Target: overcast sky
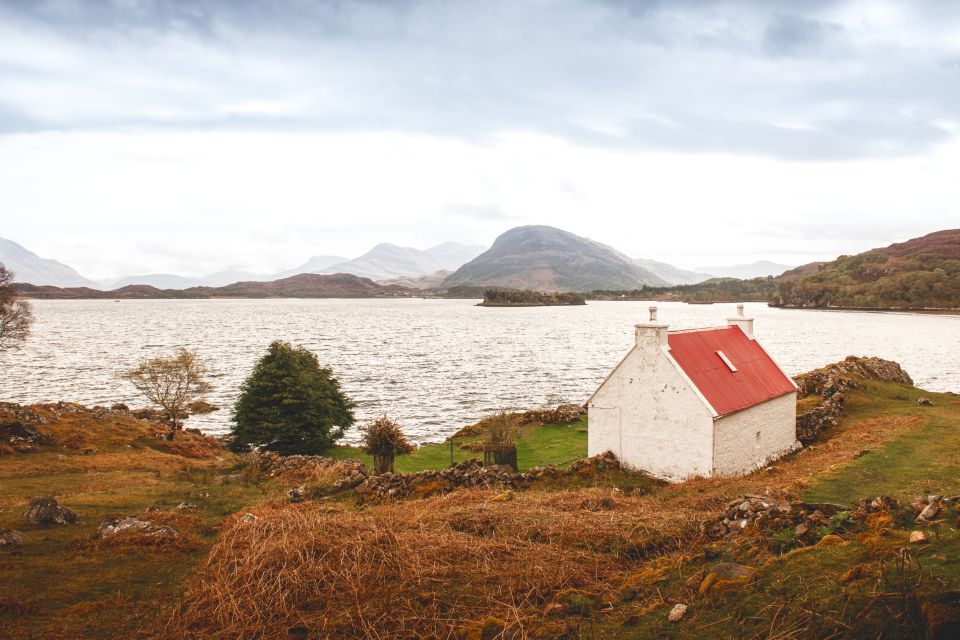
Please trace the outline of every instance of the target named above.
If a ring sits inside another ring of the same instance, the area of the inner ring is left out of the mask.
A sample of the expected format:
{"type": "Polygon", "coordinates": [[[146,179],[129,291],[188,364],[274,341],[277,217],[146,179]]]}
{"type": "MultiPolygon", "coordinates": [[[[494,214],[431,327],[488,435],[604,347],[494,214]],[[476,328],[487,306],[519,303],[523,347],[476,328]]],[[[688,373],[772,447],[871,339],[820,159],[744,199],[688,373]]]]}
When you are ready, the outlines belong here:
{"type": "Polygon", "coordinates": [[[154,271],[196,275],[230,266],[268,272],[292,267],[319,253],[354,257],[381,240],[423,248],[446,240],[485,245],[510,226],[548,223],[605,242],[630,255],[692,266],[770,259],[792,264],[833,257],[960,225],[960,2],[911,0],[902,2],[626,0],[363,2],[270,1],[0,0],[0,235],[97,278],[154,271]]]}

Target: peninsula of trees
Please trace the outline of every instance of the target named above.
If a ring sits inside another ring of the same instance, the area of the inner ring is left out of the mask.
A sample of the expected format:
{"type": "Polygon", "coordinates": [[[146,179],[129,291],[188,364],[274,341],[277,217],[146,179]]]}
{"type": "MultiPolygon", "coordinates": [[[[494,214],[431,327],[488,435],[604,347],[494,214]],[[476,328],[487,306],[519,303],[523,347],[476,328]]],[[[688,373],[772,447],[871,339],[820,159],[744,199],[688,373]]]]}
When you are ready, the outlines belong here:
{"type": "Polygon", "coordinates": [[[562,306],[585,305],[586,301],[581,294],[566,292],[553,292],[549,293],[526,290],[498,289],[489,289],[484,292],[484,299],[478,306],[497,307],[562,306]]]}

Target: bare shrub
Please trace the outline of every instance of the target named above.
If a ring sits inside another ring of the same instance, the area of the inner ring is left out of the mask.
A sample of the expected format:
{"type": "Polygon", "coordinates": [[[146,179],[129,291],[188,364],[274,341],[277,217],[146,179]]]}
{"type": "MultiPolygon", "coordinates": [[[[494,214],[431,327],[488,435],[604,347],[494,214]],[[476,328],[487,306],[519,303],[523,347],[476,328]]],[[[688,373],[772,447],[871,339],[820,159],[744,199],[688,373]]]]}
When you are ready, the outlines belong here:
{"type": "Polygon", "coordinates": [[[29,303],[19,297],[13,283],[14,274],[0,262],[0,351],[17,347],[28,337],[33,320],[32,308],[29,303]]]}
{"type": "Polygon", "coordinates": [[[375,475],[394,471],[394,456],[408,454],[414,451],[415,447],[409,441],[397,423],[389,419],[386,414],[373,422],[360,428],[364,436],[361,442],[362,450],[373,457],[375,475]]]}
{"type": "Polygon", "coordinates": [[[202,398],[212,387],[205,379],[207,368],[195,352],[182,348],[175,355],[141,360],[137,367],[123,374],[123,378],[129,381],[151,402],[163,408],[171,417],[172,427],[167,440],[173,440],[176,432],[180,427],[179,419],[187,415],[187,408],[189,404],[202,398]]]}

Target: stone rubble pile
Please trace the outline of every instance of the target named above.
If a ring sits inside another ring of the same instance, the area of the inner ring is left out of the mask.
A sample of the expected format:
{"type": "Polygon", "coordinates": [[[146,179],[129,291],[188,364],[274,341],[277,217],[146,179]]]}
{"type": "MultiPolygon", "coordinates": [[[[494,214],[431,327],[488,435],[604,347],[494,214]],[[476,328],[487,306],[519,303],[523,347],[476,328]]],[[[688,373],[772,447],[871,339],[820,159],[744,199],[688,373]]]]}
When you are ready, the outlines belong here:
{"type": "Polygon", "coordinates": [[[917,497],[910,503],[914,510],[918,512],[915,519],[916,523],[931,523],[941,518],[944,511],[952,506],[956,506],[960,505],[960,495],[946,497],[939,495],[933,495],[924,497],[917,497]]]}
{"type": "MultiPolygon", "coordinates": [[[[902,507],[898,501],[889,496],[881,496],[859,500],[851,506],[827,503],[783,502],[768,497],[751,494],[744,494],[728,502],[723,512],[714,519],[703,522],[700,526],[701,532],[710,539],[718,539],[728,537],[745,530],[780,530],[792,528],[797,541],[806,544],[812,544],[817,541],[819,527],[826,525],[835,514],[849,512],[851,522],[865,522],[871,514],[902,511],[902,507]]],[[[915,498],[911,503],[912,513],[917,523],[932,523],[944,517],[944,512],[951,507],[960,508],[960,495],[947,497],[934,495],[915,498]]]]}
{"type": "Polygon", "coordinates": [[[370,477],[354,488],[358,495],[374,499],[400,498],[418,494],[425,495],[448,492],[461,487],[475,487],[521,489],[540,479],[561,477],[567,475],[587,476],[598,471],[618,470],[620,466],[616,456],[608,452],[592,458],[575,462],[567,470],[550,466],[534,468],[525,473],[514,473],[508,465],[493,465],[485,467],[478,458],[461,462],[442,470],[431,470],[412,473],[389,473],[370,477]]]}
{"type": "Polygon", "coordinates": [[[843,505],[824,503],[780,502],[769,497],[752,494],[744,494],[728,502],[723,512],[714,520],[701,523],[701,532],[711,539],[724,538],[749,528],[762,529],[779,529],[794,528],[797,538],[803,540],[815,534],[817,528],[828,521],[830,517],[849,508],[843,505]]]}
{"type": "Polygon", "coordinates": [[[819,396],[820,402],[813,409],[797,416],[797,437],[804,444],[808,444],[816,440],[819,433],[836,425],[843,413],[845,404],[844,393],[849,389],[858,388],[857,378],[912,385],[913,381],[898,363],[880,358],[848,356],[845,360],[793,377],[798,389],[798,399],[813,395],[819,396]]]}
{"type": "Polygon", "coordinates": [[[47,422],[44,418],[29,408],[13,403],[0,403],[0,443],[11,448],[15,453],[28,453],[34,451],[38,445],[48,444],[53,441],[50,435],[36,426],[47,422]]]}
{"type": "Polygon", "coordinates": [[[273,452],[255,452],[248,455],[249,464],[257,471],[271,477],[288,475],[314,469],[323,469],[339,463],[335,458],[315,455],[297,455],[283,456],[273,452]]]}

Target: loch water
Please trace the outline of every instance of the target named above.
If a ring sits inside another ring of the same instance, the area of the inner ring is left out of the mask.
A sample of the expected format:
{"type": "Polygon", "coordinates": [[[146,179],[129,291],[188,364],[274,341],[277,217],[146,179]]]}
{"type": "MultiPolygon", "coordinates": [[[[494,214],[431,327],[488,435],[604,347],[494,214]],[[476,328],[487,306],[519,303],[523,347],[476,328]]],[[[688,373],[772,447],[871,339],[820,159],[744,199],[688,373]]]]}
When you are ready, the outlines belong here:
{"type": "MultiPolygon", "coordinates": [[[[180,346],[197,349],[208,362],[214,389],[208,399],[223,409],[189,419],[187,424],[215,434],[230,429],[230,409],[242,381],[273,339],[281,339],[310,348],[339,379],[346,393],[357,402],[357,416],[362,421],[389,413],[416,442],[436,441],[492,412],[546,407],[568,402],[583,403],[632,344],[634,323],[646,321],[649,304],[659,306],[659,320],[677,329],[722,325],[735,311],[734,304],[690,305],[681,303],[595,302],[576,307],[482,308],[467,300],[411,299],[314,300],[280,299],[272,300],[130,300],[34,301],[36,321],[31,339],[19,350],[0,354],[0,401],[25,403],[66,401],[106,405],[121,402],[140,407],[146,403],[120,375],[142,358],[169,352],[180,346]]],[[[776,309],[750,302],[745,312],[754,318],[757,338],[789,374],[796,374],[852,355],[872,355],[898,361],[920,387],[935,391],[960,391],[960,316],[776,309]]]]}

